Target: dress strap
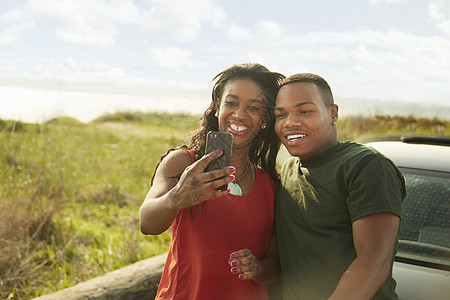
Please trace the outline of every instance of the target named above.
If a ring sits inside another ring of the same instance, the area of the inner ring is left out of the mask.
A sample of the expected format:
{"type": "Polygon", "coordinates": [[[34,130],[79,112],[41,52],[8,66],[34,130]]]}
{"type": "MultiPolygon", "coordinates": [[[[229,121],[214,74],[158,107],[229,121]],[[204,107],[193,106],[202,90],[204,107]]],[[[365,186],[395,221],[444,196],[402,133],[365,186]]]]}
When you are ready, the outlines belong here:
{"type": "Polygon", "coordinates": [[[195,149],[188,149],[190,150],[185,150],[189,153],[191,160],[191,164],[193,163],[195,158],[194,157],[195,153],[195,149]]]}

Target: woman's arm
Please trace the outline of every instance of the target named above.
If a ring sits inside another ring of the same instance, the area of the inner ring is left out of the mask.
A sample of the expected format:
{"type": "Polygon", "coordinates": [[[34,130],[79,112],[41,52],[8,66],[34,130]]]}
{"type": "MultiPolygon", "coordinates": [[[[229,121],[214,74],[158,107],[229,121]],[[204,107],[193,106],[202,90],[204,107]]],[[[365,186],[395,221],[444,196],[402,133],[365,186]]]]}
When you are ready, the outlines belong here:
{"type": "Polygon", "coordinates": [[[221,155],[220,151],[212,152],[191,165],[189,154],[184,150],[176,150],[165,157],[156,171],[153,184],[144,201],[139,210],[140,221],[140,225],[142,233],[155,235],[160,234],[169,228],[176,216],[182,208],[192,206],[209,199],[226,195],[228,191],[215,190],[222,185],[227,184],[235,178],[230,175],[234,172],[234,168],[229,167],[214,171],[204,173],[203,171],[210,162],[221,155]],[[224,179],[215,180],[224,176],[224,179]]]}
{"type": "Polygon", "coordinates": [[[190,158],[188,152],[184,150],[177,150],[170,153],[162,160],[155,173],[153,184],[139,210],[141,232],[145,234],[151,234],[156,235],[161,233],[168,229],[180,210],[180,208],[173,206],[173,205],[169,198],[175,195],[169,195],[169,193],[177,183],[181,174],[190,164],[190,158]]]}

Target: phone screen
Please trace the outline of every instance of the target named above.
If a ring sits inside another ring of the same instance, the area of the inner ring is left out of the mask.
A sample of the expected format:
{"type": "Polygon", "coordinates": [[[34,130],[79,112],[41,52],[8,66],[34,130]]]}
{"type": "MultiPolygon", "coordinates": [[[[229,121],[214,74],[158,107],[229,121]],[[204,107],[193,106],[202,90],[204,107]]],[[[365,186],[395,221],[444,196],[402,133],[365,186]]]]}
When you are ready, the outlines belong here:
{"type": "MultiPolygon", "coordinates": [[[[223,149],[223,153],[221,156],[210,163],[204,171],[210,171],[223,168],[230,165],[232,148],[233,136],[232,134],[224,132],[210,131],[207,135],[205,154],[208,154],[218,149],[223,149]]],[[[226,185],[219,188],[221,190],[225,190],[227,187],[226,185]]]]}

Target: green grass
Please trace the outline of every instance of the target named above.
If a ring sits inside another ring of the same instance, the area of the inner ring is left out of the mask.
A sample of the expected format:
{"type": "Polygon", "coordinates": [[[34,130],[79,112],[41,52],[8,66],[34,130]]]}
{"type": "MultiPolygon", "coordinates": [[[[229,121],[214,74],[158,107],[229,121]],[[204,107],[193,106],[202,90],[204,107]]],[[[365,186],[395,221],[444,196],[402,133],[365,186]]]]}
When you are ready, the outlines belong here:
{"type": "MultiPolygon", "coordinates": [[[[14,299],[25,299],[58,290],[151,256],[167,251],[170,240],[170,232],[154,237],[143,236],[139,231],[138,209],[150,187],[150,180],[156,164],[167,149],[181,143],[180,137],[185,137],[198,117],[146,114],[144,120],[121,121],[119,130],[99,121],[85,124],[69,118],[59,118],[41,125],[0,121],[0,159],[2,167],[0,174],[0,298],[5,298],[11,294],[14,299]]],[[[109,124],[118,120],[108,118],[109,124]]]]}
{"type": "MultiPolygon", "coordinates": [[[[58,118],[43,124],[30,124],[0,120],[0,299],[28,299],[64,288],[135,262],[167,251],[170,240],[170,231],[158,236],[143,236],[139,230],[138,210],[150,186],[150,180],[157,162],[166,150],[182,143],[200,117],[196,116],[132,112],[124,112],[103,116],[88,124],[69,118],[58,118]]],[[[399,117],[376,116],[371,118],[353,117],[339,119],[338,126],[341,140],[354,139],[367,134],[412,135],[450,135],[448,121],[399,117]]]]}

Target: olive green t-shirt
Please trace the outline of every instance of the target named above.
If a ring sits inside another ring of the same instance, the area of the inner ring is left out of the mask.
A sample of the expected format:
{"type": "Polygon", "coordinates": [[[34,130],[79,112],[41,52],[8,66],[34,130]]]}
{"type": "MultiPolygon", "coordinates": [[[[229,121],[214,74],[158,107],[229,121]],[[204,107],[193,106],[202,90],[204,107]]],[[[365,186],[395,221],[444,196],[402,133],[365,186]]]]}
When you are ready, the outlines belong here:
{"type": "MultiPolygon", "coordinates": [[[[300,299],[304,300],[325,299],[334,291],[342,275],[356,256],[352,235],[352,222],[367,215],[380,212],[391,212],[401,217],[401,203],[406,193],[404,178],[393,162],[373,149],[354,142],[344,142],[309,159],[290,158],[283,166],[281,172],[282,187],[278,195],[276,218],[276,224],[282,274],[282,290],[284,299],[300,299]]],[[[384,285],[378,291],[373,299],[397,299],[391,264],[391,271],[384,285]]],[[[398,248],[395,246],[393,258],[398,248]]]]}

